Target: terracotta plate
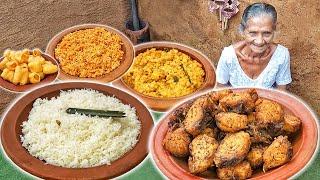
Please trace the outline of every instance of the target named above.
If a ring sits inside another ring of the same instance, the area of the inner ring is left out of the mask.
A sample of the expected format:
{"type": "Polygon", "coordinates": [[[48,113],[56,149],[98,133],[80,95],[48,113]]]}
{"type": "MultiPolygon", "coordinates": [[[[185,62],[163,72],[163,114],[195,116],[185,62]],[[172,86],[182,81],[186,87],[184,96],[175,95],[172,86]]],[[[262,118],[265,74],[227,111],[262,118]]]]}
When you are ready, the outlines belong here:
{"type": "MultiPolygon", "coordinates": [[[[56,80],[57,77],[59,73],[59,69],[58,67],[58,72],[53,74],[48,75],[44,76],[46,77],[38,83],[34,84],[18,85],[16,85],[8,81],[7,81],[0,77],[0,86],[5,89],[10,91],[17,92],[24,92],[32,89],[36,87],[51,83],[56,80]]],[[[57,61],[47,54],[43,53],[41,55],[45,60],[53,62],[53,64],[58,65],[57,61]]],[[[2,61],[4,58],[5,57],[1,57],[0,61],[2,61]]]]}
{"type": "MultiPolygon", "coordinates": [[[[62,39],[64,36],[75,31],[80,30],[93,28],[97,27],[101,27],[106,29],[108,31],[116,34],[119,35],[123,43],[122,48],[124,52],[123,60],[122,61],[119,67],[118,67],[109,73],[103,76],[95,78],[81,78],[77,76],[73,76],[66,73],[61,69],[61,70],[60,74],[58,78],[62,80],[73,80],[77,79],[84,80],[91,80],[103,82],[110,82],[118,78],[124,74],[129,68],[131,65],[133,61],[134,55],[134,50],[132,42],[130,41],[128,37],[118,30],[106,25],[98,24],[82,24],[84,25],[79,25],[71,27],[62,31],[53,37],[49,42],[46,49],[46,53],[47,53],[53,57],[56,58],[54,54],[55,49],[57,45],[62,39]]],[[[56,60],[59,62],[59,59],[56,60]]]]}
{"type": "MultiPolygon", "coordinates": [[[[264,173],[260,171],[254,171],[252,179],[262,179],[266,180],[283,179],[287,179],[302,171],[313,158],[316,154],[316,150],[318,145],[318,135],[319,131],[316,117],[310,109],[299,100],[293,96],[279,91],[263,89],[257,89],[259,96],[262,97],[273,100],[281,104],[284,108],[285,113],[293,114],[299,117],[302,122],[302,127],[300,133],[295,138],[293,142],[293,159],[284,165],[264,173]]],[[[152,156],[156,164],[163,174],[172,179],[208,179],[217,178],[215,171],[207,171],[200,176],[196,176],[190,173],[188,169],[187,160],[176,158],[170,155],[162,146],[162,142],[168,129],[168,116],[177,108],[184,104],[183,103],[169,112],[158,124],[154,129],[150,145],[152,156]]],[[[232,89],[235,91],[242,91],[245,89],[232,89]]]]}
{"type": "Polygon", "coordinates": [[[119,87],[124,88],[133,93],[138,95],[152,110],[159,111],[166,111],[172,107],[178,102],[184,99],[203,91],[214,87],[216,83],[215,69],[210,59],[202,53],[195,49],[185,45],[177,43],[162,41],[157,42],[155,41],[153,42],[144,43],[135,46],[136,57],[140,53],[142,53],[149,49],[154,48],[162,50],[165,49],[170,49],[174,48],[186,54],[195,60],[202,64],[205,71],[205,79],[204,83],[198,90],[191,94],[175,98],[160,98],[148,96],[138,92],[129,86],[121,79],[114,82],[114,85],[119,87]]]}
{"type": "Polygon", "coordinates": [[[148,152],[147,141],[153,127],[152,116],[145,106],[135,98],[124,92],[115,88],[96,83],[82,82],[69,82],[65,83],[54,84],[42,87],[30,92],[16,101],[6,114],[4,116],[1,129],[1,140],[4,150],[10,159],[17,165],[24,170],[36,176],[46,179],[101,179],[112,178],[121,175],[138,165],[146,156],[148,152]],[[46,164],[42,161],[30,155],[26,149],[22,146],[20,141],[21,129],[21,125],[23,121],[27,120],[30,110],[35,99],[47,97],[49,98],[59,96],[60,90],[77,89],[81,88],[90,88],[98,91],[110,96],[114,96],[120,100],[125,104],[130,104],[131,106],[136,108],[137,115],[142,124],[141,131],[138,142],[134,148],[119,159],[111,163],[111,165],[105,165],[89,168],[65,168],[46,164]]]}

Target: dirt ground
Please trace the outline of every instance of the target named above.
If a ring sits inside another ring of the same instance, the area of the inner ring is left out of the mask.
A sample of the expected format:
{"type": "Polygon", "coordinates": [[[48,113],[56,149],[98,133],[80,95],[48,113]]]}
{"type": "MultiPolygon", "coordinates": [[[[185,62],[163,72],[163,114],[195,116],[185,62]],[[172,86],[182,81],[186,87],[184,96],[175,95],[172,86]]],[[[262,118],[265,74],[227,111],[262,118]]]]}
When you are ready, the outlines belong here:
{"type": "MultiPolygon", "coordinates": [[[[44,50],[48,42],[55,34],[64,29],[73,25],[85,23],[98,23],[110,25],[123,31],[124,29],[124,23],[129,17],[129,2],[124,0],[110,0],[106,1],[100,0],[82,1],[78,0],[70,1],[46,0],[35,1],[37,0],[13,1],[6,0],[0,2],[0,54],[7,48],[17,49],[38,47],[44,50]]],[[[232,43],[241,39],[237,29],[240,19],[241,14],[246,6],[255,1],[247,0],[240,0],[240,12],[229,21],[229,28],[225,33],[220,30],[220,25],[217,14],[213,14],[208,11],[208,0],[195,0],[191,1],[183,0],[139,0],[139,8],[141,17],[150,23],[151,36],[153,40],[166,40],[180,42],[194,47],[200,50],[212,59],[216,65],[222,49],[232,43]]],[[[320,31],[320,8],[318,5],[318,0],[302,1],[291,0],[281,1],[265,1],[271,3],[276,7],[278,14],[278,23],[275,41],[289,48],[291,55],[291,66],[293,82],[288,90],[301,97],[315,109],[320,115],[320,31]]],[[[18,95],[0,90],[0,113],[3,112],[6,106],[18,95]]]]}

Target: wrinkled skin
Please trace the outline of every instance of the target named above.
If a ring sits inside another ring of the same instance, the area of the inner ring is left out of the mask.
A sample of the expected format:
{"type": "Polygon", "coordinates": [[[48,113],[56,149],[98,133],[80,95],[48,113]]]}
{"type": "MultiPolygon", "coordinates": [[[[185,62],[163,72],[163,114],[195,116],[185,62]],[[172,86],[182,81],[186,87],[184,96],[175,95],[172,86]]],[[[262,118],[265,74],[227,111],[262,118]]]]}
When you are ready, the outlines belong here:
{"type": "Polygon", "coordinates": [[[183,123],[185,128],[187,132],[191,134],[195,137],[199,134],[214,121],[214,115],[211,113],[214,111],[218,108],[216,104],[210,100],[206,95],[195,100],[194,102],[187,113],[186,117],[183,123]]]}
{"type": "Polygon", "coordinates": [[[219,145],[217,141],[211,136],[209,136],[213,134],[209,132],[209,134],[201,134],[194,138],[189,146],[191,156],[189,157],[188,162],[189,169],[191,173],[196,174],[201,173],[207,170],[209,167],[214,166],[214,155],[219,145]]]}
{"type": "Polygon", "coordinates": [[[255,89],[250,89],[250,90],[243,92],[236,92],[229,94],[221,99],[219,102],[219,107],[225,112],[233,112],[243,114],[248,114],[254,111],[255,105],[255,101],[257,100],[258,96],[258,95],[255,89]]]}
{"type": "Polygon", "coordinates": [[[234,166],[222,168],[218,168],[217,170],[217,174],[220,179],[233,180],[242,179],[240,180],[250,178],[252,175],[252,170],[250,165],[249,162],[245,161],[243,161],[238,164],[234,166]]]}
{"type": "Polygon", "coordinates": [[[221,142],[215,154],[214,162],[218,168],[221,168],[235,165],[242,161],[247,155],[248,151],[249,153],[251,143],[249,134],[243,131],[242,131],[235,133],[231,133],[227,135],[226,136],[221,142]]]}
{"type": "Polygon", "coordinates": [[[218,128],[225,132],[229,132],[234,133],[247,128],[248,123],[248,119],[246,115],[243,115],[231,112],[221,112],[215,116],[216,122],[218,128]]]}
{"type": "Polygon", "coordinates": [[[291,143],[289,141],[287,136],[280,136],[276,138],[268,148],[267,146],[267,148],[263,154],[263,162],[264,162],[263,166],[263,170],[264,172],[268,171],[268,170],[282,165],[288,162],[292,157],[293,151],[291,143]]]}
{"type": "Polygon", "coordinates": [[[177,157],[187,157],[189,154],[189,145],[191,142],[191,135],[186,132],[184,128],[180,127],[172,131],[168,131],[163,141],[163,145],[165,149],[171,153],[173,155],[177,157]]]}

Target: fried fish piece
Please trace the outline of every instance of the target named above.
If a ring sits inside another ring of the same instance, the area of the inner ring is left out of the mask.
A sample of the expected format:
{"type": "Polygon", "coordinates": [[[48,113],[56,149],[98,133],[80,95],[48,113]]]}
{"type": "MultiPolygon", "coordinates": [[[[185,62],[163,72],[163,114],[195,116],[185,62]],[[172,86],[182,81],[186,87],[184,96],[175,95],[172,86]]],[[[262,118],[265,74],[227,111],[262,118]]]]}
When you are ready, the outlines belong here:
{"type": "Polygon", "coordinates": [[[260,127],[266,127],[270,125],[279,123],[283,122],[283,110],[280,104],[271,100],[263,99],[261,98],[257,100],[256,105],[255,111],[256,111],[255,115],[256,121],[260,127]]]}
{"type": "Polygon", "coordinates": [[[263,154],[263,162],[264,162],[263,166],[263,170],[264,172],[268,171],[268,170],[282,165],[286,163],[291,160],[293,153],[293,151],[291,143],[289,141],[287,136],[280,136],[276,138],[268,148],[267,146],[267,148],[263,154]]]}
{"type": "Polygon", "coordinates": [[[253,111],[255,107],[255,102],[258,98],[258,95],[255,89],[250,89],[250,90],[243,92],[234,92],[222,98],[219,102],[219,107],[225,112],[233,112],[237,113],[246,114],[253,112],[253,111]]]}
{"type": "Polygon", "coordinates": [[[301,125],[301,120],[297,117],[293,115],[285,114],[284,117],[284,123],[283,128],[284,132],[286,132],[288,134],[292,134],[296,132],[300,129],[301,125]]]}
{"type": "Polygon", "coordinates": [[[218,132],[217,128],[210,128],[208,127],[206,128],[202,131],[200,135],[203,134],[205,134],[211,137],[216,138],[217,134],[217,130],[218,132]]]}
{"type": "Polygon", "coordinates": [[[187,113],[185,120],[183,121],[184,127],[185,127],[187,132],[193,135],[194,137],[201,133],[204,129],[210,125],[214,119],[212,112],[216,110],[218,108],[216,104],[215,104],[206,96],[202,96],[195,100],[194,102],[187,113]]]}
{"type": "Polygon", "coordinates": [[[273,139],[273,138],[265,128],[261,128],[257,126],[257,125],[253,123],[248,125],[248,129],[246,129],[246,132],[250,134],[250,137],[251,143],[255,144],[259,143],[268,144],[268,145],[272,143],[273,139]]]}
{"type": "Polygon", "coordinates": [[[165,149],[171,153],[173,155],[177,157],[187,157],[189,154],[189,145],[191,142],[191,135],[187,133],[183,127],[181,127],[171,131],[170,129],[167,133],[163,141],[163,145],[165,149]]]}
{"type": "Polygon", "coordinates": [[[248,120],[248,124],[252,124],[256,122],[255,115],[255,114],[253,111],[251,114],[250,112],[247,116],[248,120]]]}
{"type": "Polygon", "coordinates": [[[183,122],[187,113],[191,106],[192,102],[187,102],[177,109],[171,114],[170,113],[168,125],[171,130],[173,130],[179,127],[181,127],[183,126],[182,122],[183,122]]]}
{"type": "Polygon", "coordinates": [[[215,154],[215,156],[214,161],[217,167],[221,168],[235,165],[242,161],[247,155],[248,151],[249,153],[251,143],[249,134],[243,131],[240,131],[240,132],[229,134],[222,140],[215,154]]]}
{"type": "Polygon", "coordinates": [[[216,124],[222,131],[234,133],[247,128],[248,123],[248,119],[246,115],[243,115],[232,112],[221,112],[215,116],[216,124]]]}
{"type": "Polygon", "coordinates": [[[230,89],[225,89],[223,90],[212,92],[208,94],[209,98],[217,104],[219,103],[219,100],[232,93],[234,92],[230,89]]]}
{"type": "Polygon", "coordinates": [[[220,179],[232,180],[239,179],[246,179],[252,176],[252,169],[249,162],[247,161],[243,161],[238,164],[234,166],[222,168],[218,168],[217,170],[217,174],[220,179]]]}
{"type": "Polygon", "coordinates": [[[200,134],[192,140],[191,144],[189,145],[190,153],[191,156],[189,157],[188,162],[189,169],[191,173],[196,174],[201,173],[207,170],[209,167],[214,166],[214,155],[219,145],[217,141],[212,137],[207,134],[200,134]]]}
{"type": "Polygon", "coordinates": [[[246,158],[249,163],[250,163],[251,167],[255,169],[261,166],[262,166],[263,162],[263,154],[267,147],[265,146],[255,146],[257,147],[252,147],[248,154],[246,158]]]}

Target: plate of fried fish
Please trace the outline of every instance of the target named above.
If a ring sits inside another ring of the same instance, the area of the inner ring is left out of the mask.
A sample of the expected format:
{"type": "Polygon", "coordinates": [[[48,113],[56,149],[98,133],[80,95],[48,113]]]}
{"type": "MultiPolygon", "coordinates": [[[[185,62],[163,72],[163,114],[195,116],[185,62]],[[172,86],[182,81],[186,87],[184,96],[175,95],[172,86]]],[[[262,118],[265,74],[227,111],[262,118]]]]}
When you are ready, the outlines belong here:
{"type": "Polygon", "coordinates": [[[287,93],[269,89],[235,88],[237,89],[224,89],[205,93],[182,103],[167,113],[154,130],[150,145],[153,160],[162,173],[170,179],[269,179],[287,179],[301,173],[311,162],[317,151],[319,130],[316,116],[305,103],[294,96],[287,93]]]}

